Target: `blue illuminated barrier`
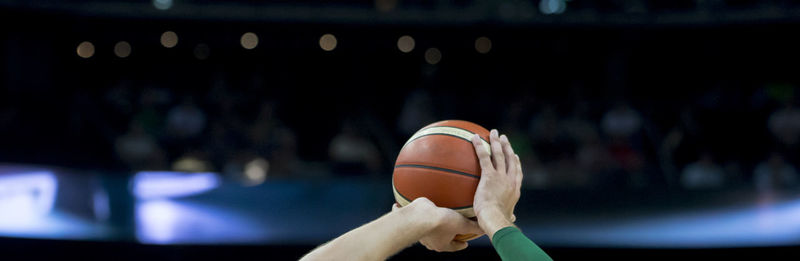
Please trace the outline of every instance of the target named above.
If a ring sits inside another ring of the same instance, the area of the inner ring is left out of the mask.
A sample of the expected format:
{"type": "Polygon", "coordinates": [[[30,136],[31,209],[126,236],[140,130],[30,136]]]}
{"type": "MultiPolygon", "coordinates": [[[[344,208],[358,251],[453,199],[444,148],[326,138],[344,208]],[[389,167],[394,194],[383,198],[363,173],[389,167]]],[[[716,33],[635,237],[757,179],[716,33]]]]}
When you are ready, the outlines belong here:
{"type": "MultiPolygon", "coordinates": [[[[0,237],[96,240],[132,240],[147,244],[279,244],[316,245],[387,213],[393,201],[388,180],[337,178],[310,181],[296,180],[269,180],[261,185],[245,187],[212,173],[142,172],[129,176],[83,175],[42,168],[0,166],[0,237]]],[[[776,194],[760,194],[746,190],[738,191],[697,193],[679,191],[668,194],[641,192],[608,196],[608,191],[524,191],[518,210],[518,224],[526,234],[544,246],[660,248],[746,247],[800,245],[800,193],[792,191],[776,194]]],[[[470,243],[476,246],[487,246],[489,242],[483,238],[470,243]]]]}
{"type": "Polygon", "coordinates": [[[53,209],[58,185],[57,179],[53,173],[47,170],[16,168],[0,168],[0,229],[4,234],[19,235],[35,234],[39,231],[47,228],[41,226],[49,223],[47,218],[53,209]]]}
{"type": "Polygon", "coordinates": [[[217,174],[208,172],[200,173],[187,173],[167,171],[143,171],[135,174],[131,182],[132,190],[135,196],[140,199],[148,199],[171,198],[189,196],[203,193],[218,187],[220,183],[220,179],[217,174]]]}

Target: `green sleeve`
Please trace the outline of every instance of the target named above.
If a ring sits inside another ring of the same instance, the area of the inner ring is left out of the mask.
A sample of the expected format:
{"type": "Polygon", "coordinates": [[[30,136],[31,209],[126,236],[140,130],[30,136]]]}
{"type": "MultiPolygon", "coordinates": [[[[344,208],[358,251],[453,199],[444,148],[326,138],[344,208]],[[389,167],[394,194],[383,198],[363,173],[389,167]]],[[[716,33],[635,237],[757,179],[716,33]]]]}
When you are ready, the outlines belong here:
{"type": "Polygon", "coordinates": [[[503,261],[530,260],[542,261],[546,260],[553,261],[546,253],[523,234],[518,228],[511,226],[499,230],[493,235],[492,244],[503,261]]]}

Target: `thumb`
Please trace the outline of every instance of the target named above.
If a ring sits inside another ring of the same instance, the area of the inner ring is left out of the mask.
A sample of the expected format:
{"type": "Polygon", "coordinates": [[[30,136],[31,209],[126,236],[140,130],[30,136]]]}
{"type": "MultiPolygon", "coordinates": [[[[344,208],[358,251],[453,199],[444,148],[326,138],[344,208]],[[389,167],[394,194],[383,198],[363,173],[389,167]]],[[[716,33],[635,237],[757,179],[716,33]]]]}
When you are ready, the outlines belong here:
{"type": "Polygon", "coordinates": [[[481,235],[486,233],[480,228],[478,222],[474,221],[464,218],[459,230],[459,231],[463,231],[460,233],[467,234],[472,234],[481,235]]]}

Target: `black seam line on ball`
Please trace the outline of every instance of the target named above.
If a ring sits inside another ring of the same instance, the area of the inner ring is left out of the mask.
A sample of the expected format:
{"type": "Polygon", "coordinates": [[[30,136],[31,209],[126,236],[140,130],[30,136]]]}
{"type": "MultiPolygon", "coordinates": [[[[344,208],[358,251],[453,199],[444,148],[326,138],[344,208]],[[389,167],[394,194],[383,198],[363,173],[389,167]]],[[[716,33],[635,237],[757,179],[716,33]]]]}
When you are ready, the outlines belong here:
{"type": "MultiPolygon", "coordinates": [[[[410,202],[414,201],[410,199],[405,196],[395,188],[395,191],[396,189],[398,195],[408,202],[410,202]]],[[[457,207],[453,207],[449,209],[457,210],[471,208],[474,206],[472,205],[467,205],[469,206],[457,207]]]]}
{"type": "Polygon", "coordinates": [[[466,176],[471,177],[476,179],[480,179],[480,176],[475,175],[459,171],[449,169],[430,166],[423,165],[409,164],[404,164],[400,165],[396,165],[395,168],[405,168],[403,167],[412,168],[420,168],[436,170],[452,173],[466,176]]]}

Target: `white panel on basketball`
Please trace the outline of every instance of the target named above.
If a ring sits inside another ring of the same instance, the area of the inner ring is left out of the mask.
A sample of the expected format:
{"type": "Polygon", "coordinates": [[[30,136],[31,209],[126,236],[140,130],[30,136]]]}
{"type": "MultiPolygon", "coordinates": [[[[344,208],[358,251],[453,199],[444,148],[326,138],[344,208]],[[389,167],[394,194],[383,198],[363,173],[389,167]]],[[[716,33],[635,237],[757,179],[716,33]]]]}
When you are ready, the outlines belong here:
{"type": "MultiPolygon", "coordinates": [[[[459,128],[455,127],[441,126],[437,126],[433,127],[427,128],[421,130],[417,132],[405,143],[403,147],[407,145],[418,138],[429,135],[447,135],[457,137],[470,142],[475,133],[459,128]]],[[[481,138],[481,142],[485,145],[483,147],[491,156],[491,151],[489,143],[481,138]]]]}

